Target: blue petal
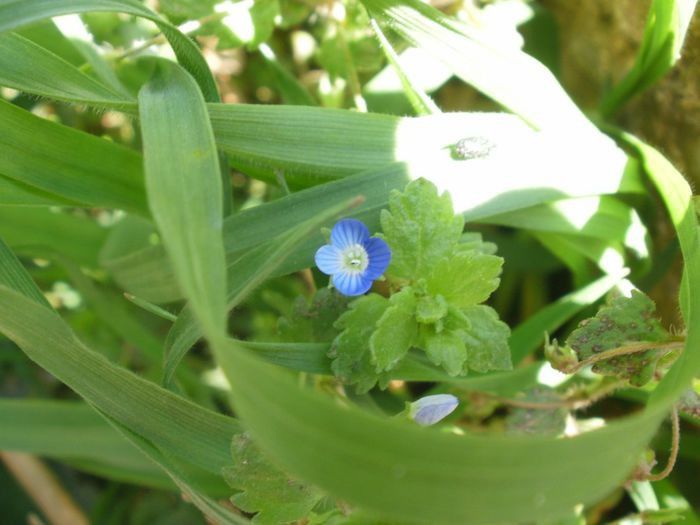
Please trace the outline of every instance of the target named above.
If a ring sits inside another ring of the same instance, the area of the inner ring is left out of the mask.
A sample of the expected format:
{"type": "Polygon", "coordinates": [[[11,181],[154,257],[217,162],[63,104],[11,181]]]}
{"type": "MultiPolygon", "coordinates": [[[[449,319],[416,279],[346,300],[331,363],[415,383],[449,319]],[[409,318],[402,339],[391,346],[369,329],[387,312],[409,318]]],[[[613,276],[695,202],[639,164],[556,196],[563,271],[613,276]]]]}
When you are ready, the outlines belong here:
{"type": "Polygon", "coordinates": [[[458,400],[455,396],[448,394],[438,394],[424,397],[411,404],[413,418],[420,426],[427,426],[438,422],[454,411],[458,404],[458,400]]]}
{"type": "Polygon", "coordinates": [[[331,233],[331,243],[338,248],[342,249],[355,244],[363,244],[370,236],[368,229],[361,221],[354,219],[344,219],[337,222],[334,226],[331,233]]]}
{"type": "Polygon", "coordinates": [[[371,238],[364,243],[364,247],[367,252],[369,262],[364,274],[364,277],[368,279],[375,280],[379,278],[386,270],[391,260],[391,250],[385,241],[379,238],[371,238]]]}
{"type": "Polygon", "coordinates": [[[356,273],[351,273],[341,272],[339,273],[335,273],[332,277],[332,283],[341,294],[348,296],[357,296],[366,293],[370,288],[372,284],[372,279],[366,279],[363,275],[356,273]]]}
{"type": "Polygon", "coordinates": [[[342,255],[339,249],[332,245],[325,245],[318,249],[315,255],[315,262],[320,271],[328,275],[332,275],[342,271],[342,255]]]}

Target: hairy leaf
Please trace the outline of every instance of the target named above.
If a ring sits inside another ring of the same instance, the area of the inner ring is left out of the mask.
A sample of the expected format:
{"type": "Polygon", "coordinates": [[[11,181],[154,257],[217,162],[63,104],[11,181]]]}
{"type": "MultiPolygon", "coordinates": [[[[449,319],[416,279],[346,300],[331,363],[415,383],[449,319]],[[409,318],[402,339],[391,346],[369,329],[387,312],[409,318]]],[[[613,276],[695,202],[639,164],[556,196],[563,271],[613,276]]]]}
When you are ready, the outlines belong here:
{"type": "Polygon", "coordinates": [[[419,323],[428,324],[433,324],[438,323],[447,315],[449,305],[442,295],[431,296],[427,295],[419,298],[416,305],[416,319],[419,323]]]}
{"type": "MultiPolygon", "coordinates": [[[[602,307],[593,318],[584,321],[567,338],[566,344],[572,348],[580,361],[587,359],[606,351],[621,347],[627,344],[639,342],[659,343],[659,347],[670,336],[655,316],[655,303],[640,291],[634,290],[629,298],[621,295],[614,296],[602,307]]],[[[651,380],[658,360],[663,356],[651,345],[649,350],[615,357],[595,363],[592,367],[594,371],[604,375],[616,376],[627,379],[633,384],[640,386],[651,380]]]]}
{"type": "Polygon", "coordinates": [[[493,370],[508,370],[512,368],[510,349],[508,342],[510,331],[509,326],[500,320],[497,313],[493,308],[483,305],[476,305],[464,310],[464,313],[469,320],[470,326],[465,332],[464,338],[468,356],[467,363],[470,369],[479,372],[485,372],[493,370]]]}
{"type": "Polygon", "coordinates": [[[467,356],[467,352],[464,340],[460,332],[453,330],[446,330],[438,332],[431,328],[427,328],[422,335],[425,351],[429,359],[436,365],[442,365],[451,376],[459,375],[463,370],[463,366],[467,356]]]}
{"type": "Polygon", "coordinates": [[[333,360],[331,367],[335,375],[347,383],[354,384],[358,392],[365,392],[371,389],[378,381],[378,374],[371,360],[370,345],[370,339],[375,329],[375,325],[389,306],[389,301],[380,295],[372,293],[354,300],[350,305],[350,309],[337,320],[334,327],[342,332],[333,341],[329,355],[333,360]]]}
{"type": "Polygon", "coordinates": [[[393,368],[406,354],[411,347],[416,343],[418,326],[415,318],[416,308],[416,296],[412,288],[406,287],[399,292],[391,296],[388,307],[376,323],[376,329],[370,339],[370,348],[372,359],[378,372],[387,371],[393,368]]]}
{"type": "Polygon", "coordinates": [[[389,199],[389,210],[382,210],[381,223],[384,237],[392,249],[392,260],[387,273],[391,277],[411,281],[426,275],[435,262],[450,255],[453,248],[459,241],[464,223],[462,217],[454,215],[450,196],[446,192],[439,196],[436,187],[427,180],[419,179],[408,184],[403,193],[393,192],[389,199]]]}
{"type": "Polygon", "coordinates": [[[333,324],[345,309],[348,303],[347,298],[331,288],[324,288],[317,291],[310,304],[305,298],[300,296],[295,301],[290,318],[280,318],[278,325],[280,337],[283,341],[294,342],[323,342],[332,341],[338,332],[333,328],[333,324]]]}
{"type": "Polygon", "coordinates": [[[305,518],[323,497],[323,493],[317,488],[292,479],[263,456],[248,434],[238,434],[233,437],[232,446],[233,466],[223,468],[224,478],[231,487],[242,491],[231,498],[233,503],[246,512],[257,513],[252,523],[271,525],[293,522],[305,518]]]}
{"type": "MultiPolygon", "coordinates": [[[[511,433],[556,436],[562,434],[565,428],[568,411],[564,408],[527,408],[521,407],[512,409],[506,419],[506,430],[511,433]]],[[[548,387],[538,386],[526,392],[524,396],[518,398],[518,401],[525,401],[536,404],[558,403],[562,398],[556,391],[548,387]]]]}
{"type": "Polygon", "coordinates": [[[485,301],[498,286],[500,282],[499,278],[503,261],[501,257],[471,251],[448,256],[438,261],[433,268],[427,280],[427,288],[430,293],[442,295],[450,304],[463,308],[471,306],[485,301]]]}

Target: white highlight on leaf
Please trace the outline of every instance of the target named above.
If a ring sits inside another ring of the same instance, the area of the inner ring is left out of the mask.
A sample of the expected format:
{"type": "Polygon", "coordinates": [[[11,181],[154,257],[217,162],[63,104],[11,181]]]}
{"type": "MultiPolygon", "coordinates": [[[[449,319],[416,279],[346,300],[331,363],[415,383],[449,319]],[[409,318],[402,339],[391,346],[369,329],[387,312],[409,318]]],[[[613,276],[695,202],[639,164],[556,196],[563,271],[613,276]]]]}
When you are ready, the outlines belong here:
{"type": "Polygon", "coordinates": [[[74,14],[72,15],[67,15],[55,17],[52,20],[64,36],[68,37],[68,38],[81,40],[87,42],[93,43],[93,38],[85,26],[79,15],[74,14]]]}
{"type": "Polygon", "coordinates": [[[567,380],[569,376],[553,368],[549,362],[545,362],[539,370],[537,376],[537,382],[542,385],[548,386],[554,388],[558,386],[567,380]]]}
{"type": "Polygon", "coordinates": [[[252,17],[250,11],[254,4],[254,0],[245,0],[233,3],[229,0],[226,0],[214,6],[215,12],[227,14],[222,20],[222,23],[240,40],[245,43],[253,41],[256,33],[254,22],[252,17]]]}

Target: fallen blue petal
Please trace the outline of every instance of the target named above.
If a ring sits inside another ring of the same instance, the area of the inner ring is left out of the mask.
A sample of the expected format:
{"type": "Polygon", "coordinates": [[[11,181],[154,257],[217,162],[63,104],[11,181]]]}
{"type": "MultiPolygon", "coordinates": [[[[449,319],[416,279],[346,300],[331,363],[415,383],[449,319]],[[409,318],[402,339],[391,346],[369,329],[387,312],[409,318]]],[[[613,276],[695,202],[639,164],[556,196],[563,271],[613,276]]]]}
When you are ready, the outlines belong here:
{"type": "Polygon", "coordinates": [[[455,410],[458,405],[458,399],[454,396],[450,394],[438,394],[424,397],[412,403],[410,412],[413,419],[421,426],[428,426],[436,423],[443,419],[455,410]]]}

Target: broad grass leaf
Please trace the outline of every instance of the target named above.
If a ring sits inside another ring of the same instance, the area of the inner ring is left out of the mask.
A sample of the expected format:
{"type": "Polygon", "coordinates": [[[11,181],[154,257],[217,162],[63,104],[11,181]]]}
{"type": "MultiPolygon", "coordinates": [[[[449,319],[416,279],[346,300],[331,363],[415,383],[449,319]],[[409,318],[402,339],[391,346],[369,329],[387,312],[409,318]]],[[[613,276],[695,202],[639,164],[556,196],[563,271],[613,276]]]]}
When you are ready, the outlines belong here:
{"type": "Polygon", "coordinates": [[[564,91],[550,71],[535,59],[519,50],[499,46],[491,40],[479,29],[449,18],[436,9],[417,0],[400,1],[396,0],[363,0],[362,2],[372,16],[416,46],[430,53],[433,58],[444,63],[459,77],[539,129],[568,127],[593,128],[564,91]]]}
{"type": "Polygon", "coordinates": [[[173,485],[164,474],[112,428],[87,403],[71,401],[21,399],[0,399],[0,421],[3,431],[0,435],[0,448],[36,454],[76,465],[78,469],[120,481],[140,484],[152,487],[172,489],[173,485]]]}
{"type": "Polygon", "coordinates": [[[137,0],[8,0],[0,3],[0,33],[9,31],[29,25],[35,22],[62,15],[92,12],[120,12],[144,18],[153,21],[168,39],[180,63],[195,77],[206,99],[211,102],[219,102],[219,97],[215,82],[206,62],[195,44],[174,26],[160,17],[137,0]]]}
{"type": "Polygon", "coordinates": [[[143,136],[146,185],[150,208],[161,235],[179,286],[190,301],[197,320],[210,337],[225,332],[226,302],[225,298],[226,282],[225,257],[222,241],[223,201],[218,155],[202,94],[190,75],[176,65],[162,62],[154,79],[139,92],[139,111],[143,136]]]}
{"type": "Polygon", "coordinates": [[[116,208],[141,215],[148,215],[140,155],[124,147],[77,130],[47,121],[4,101],[0,101],[0,117],[3,139],[0,143],[0,174],[6,177],[80,206],[116,208]]]}
{"type": "Polygon", "coordinates": [[[58,210],[0,206],[0,235],[13,250],[26,256],[50,258],[53,253],[68,255],[78,264],[91,268],[99,268],[98,255],[100,248],[106,237],[107,231],[92,220],[58,210]]]}
{"type": "Polygon", "coordinates": [[[108,361],[102,356],[82,345],[63,321],[47,304],[27,273],[4,243],[0,243],[0,265],[4,270],[0,276],[0,330],[13,341],[35,362],[71,388],[91,404],[109,416],[173,455],[202,469],[217,473],[227,460],[230,437],[240,429],[237,421],[204,409],[155,385],[108,361]]]}
{"type": "Polygon", "coordinates": [[[619,484],[636,462],[638,453],[646,444],[664,415],[662,410],[616,422],[602,429],[564,440],[556,439],[444,434],[377,417],[353,408],[342,407],[319,393],[298,386],[294,379],[275,367],[264,363],[233,343],[229,342],[217,351],[218,359],[232,385],[233,403],[260,447],[287,471],[342,498],[394,520],[436,523],[486,523],[516,521],[525,515],[535,520],[565,515],[578,502],[593,502],[619,484]],[[572,471],[577,475],[561,476],[562,464],[572,471]]]}

